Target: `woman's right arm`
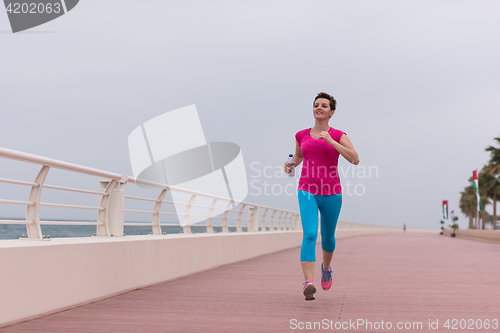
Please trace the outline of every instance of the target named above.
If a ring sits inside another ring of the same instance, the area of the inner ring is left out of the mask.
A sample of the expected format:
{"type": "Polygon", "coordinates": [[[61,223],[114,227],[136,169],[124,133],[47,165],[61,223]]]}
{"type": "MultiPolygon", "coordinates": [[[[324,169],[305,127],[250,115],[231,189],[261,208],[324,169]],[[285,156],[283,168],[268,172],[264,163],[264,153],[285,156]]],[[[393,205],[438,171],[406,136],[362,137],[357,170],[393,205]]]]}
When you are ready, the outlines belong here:
{"type": "MultiPolygon", "coordinates": [[[[296,139],[296,149],[295,153],[293,157],[295,163],[295,167],[296,167],[303,161],[303,157],[301,153],[301,149],[296,139]]],[[[285,162],[285,168],[284,166],[285,172],[285,173],[290,174],[289,163],[285,162]]]]}
{"type": "Polygon", "coordinates": [[[303,160],[303,155],[302,157],[301,149],[296,139],[296,150],[294,155],[293,158],[295,162],[295,166],[297,167],[303,160]]]}

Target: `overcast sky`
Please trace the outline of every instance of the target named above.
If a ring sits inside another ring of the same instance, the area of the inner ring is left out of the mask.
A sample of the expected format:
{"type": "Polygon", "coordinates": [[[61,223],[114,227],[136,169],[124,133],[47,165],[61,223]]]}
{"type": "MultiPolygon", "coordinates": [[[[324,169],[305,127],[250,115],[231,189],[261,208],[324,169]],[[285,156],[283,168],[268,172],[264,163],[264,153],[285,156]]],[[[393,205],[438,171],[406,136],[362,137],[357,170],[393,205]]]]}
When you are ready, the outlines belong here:
{"type": "MultiPolygon", "coordinates": [[[[245,201],[298,211],[296,195],[264,193],[264,180],[277,189],[299,180],[276,176],[255,178],[266,165],[280,171],[289,153],[294,153],[296,131],[314,126],[312,103],[317,92],[326,91],[338,100],[338,108],[329,125],[347,132],[361,159],[356,169],[341,157],[341,178],[344,189],[341,220],[386,225],[428,228],[439,228],[442,199],[450,200],[450,210],[458,211],[459,196],[473,171],[487,162],[489,155],[484,150],[500,133],[500,1],[174,1],[82,0],[71,12],[53,21],[22,33],[12,34],[6,12],[0,10],[0,101],[1,105],[0,146],[132,176],[127,144],[129,133],[145,121],[171,110],[192,104],[196,104],[207,141],[224,141],[236,143],[241,147],[249,181],[255,180],[245,201]]],[[[0,178],[34,180],[36,169],[24,169],[3,161],[0,178]]],[[[1,184],[0,197],[8,199],[26,200],[27,196],[12,198],[11,187],[1,184]]],[[[15,215],[9,206],[2,204],[3,216],[15,215]]],[[[459,213],[461,229],[467,227],[468,220],[459,213]]],[[[88,188],[97,188],[97,184],[89,183],[88,188]]]]}

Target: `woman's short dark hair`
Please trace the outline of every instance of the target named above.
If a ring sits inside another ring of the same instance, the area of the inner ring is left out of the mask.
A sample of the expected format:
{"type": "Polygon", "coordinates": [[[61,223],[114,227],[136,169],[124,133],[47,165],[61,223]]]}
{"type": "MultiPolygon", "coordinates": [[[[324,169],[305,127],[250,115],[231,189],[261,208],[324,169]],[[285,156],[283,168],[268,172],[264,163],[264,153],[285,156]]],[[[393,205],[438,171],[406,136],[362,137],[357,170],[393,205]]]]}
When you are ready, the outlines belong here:
{"type": "Polygon", "coordinates": [[[316,100],[320,98],[328,99],[330,103],[330,109],[332,110],[336,110],[336,105],[337,103],[333,96],[325,92],[320,92],[315,98],[313,103],[313,107],[316,100]]]}

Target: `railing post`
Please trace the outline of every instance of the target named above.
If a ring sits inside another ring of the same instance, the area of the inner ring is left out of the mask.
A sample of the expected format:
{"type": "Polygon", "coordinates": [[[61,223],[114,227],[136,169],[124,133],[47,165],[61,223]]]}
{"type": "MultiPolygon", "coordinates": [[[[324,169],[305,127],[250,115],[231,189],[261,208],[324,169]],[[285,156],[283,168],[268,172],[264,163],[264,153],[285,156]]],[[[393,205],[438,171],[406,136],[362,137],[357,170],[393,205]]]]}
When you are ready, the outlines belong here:
{"type": "Polygon", "coordinates": [[[228,218],[228,213],[230,209],[232,206],[232,201],[229,201],[227,205],[223,215],[222,222],[222,233],[227,233],[229,232],[228,225],[227,216],[228,218]]]}
{"type": "Polygon", "coordinates": [[[294,215],[292,212],[288,221],[287,231],[288,230],[293,230],[293,225],[292,227],[293,222],[292,222],[294,219],[294,215]]]}
{"type": "Polygon", "coordinates": [[[34,182],[39,185],[32,187],[30,192],[28,201],[33,202],[33,205],[27,206],[26,220],[29,221],[30,220],[34,222],[31,224],[26,224],[28,238],[33,239],[42,239],[42,235],[40,225],[40,219],[39,212],[41,191],[47,174],[51,167],[44,165],[39,172],[34,182]]]}
{"type": "Polygon", "coordinates": [[[294,214],[294,221],[295,219],[294,223],[295,227],[293,228],[296,230],[301,230],[301,224],[299,220],[300,220],[300,214],[294,214]]]}
{"type": "Polygon", "coordinates": [[[213,216],[213,212],[217,202],[217,198],[216,200],[215,198],[210,207],[207,218],[207,224],[206,229],[207,233],[214,233],[212,220],[213,216]]]}
{"type": "Polygon", "coordinates": [[[99,177],[99,186],[98,190],[101,192],[107,193],[107,195],[99,196],[99,206],[105,209],[98,212],[98,222],[102,222],[104,225],[98,225],[96,233],[97,236],[111,236],[120,237],[124,235],[124,212],[125,188],[128,177],[125,177],[118,181],[105,178],[99,177]]]}
{"type": "MultiPolygon", "coordinates": [[[[268,213],[268,208],[266,208],[263,214],[262,219],[262,224],[265,226],[267,211],[268,213]]],[[[270,231],[274,231],[274,227],[272,219],[270,222],[270,231]]]]}
{"type": "Polygon", "coordinates": [[[251,221],[251,225],[248,231],[254,232],[258,232],[259,228],[259,214],[258,207],[256,206],[253,207],[252,212],[250,219],[251,221]]]}
{"type": "Polygon", "coordinates": [[[242,227],[241,220],[244,209],[247,206],[244,204],[243,203],[238,214],[237,221],[237,232],[242,232],[242,227]]]}
{"type": "Polygon", "coordinates": [[[160,216],[162,204],[164,198],[167,192],[167,189],[163,189],[159,196],[158,195],[157,201],[155,204],[153,217],[152,220],[152,229],[153,235],[161,235],[162,233],[160,222],[160,216]]]}
{"type": "MultiPolygon", "coordinates": [[[[273,225],[274,223],[274,218],[276,213],[276,209],[275,209],[272,214],[271,217],[271,219],[270,224],[273,225]]],[[[280,222],[278,223],[281,223],[281,219],[280,222]]],[[[280,216],[281,218],[281,215],[280,216]]]]}
{"type": "MultiPolygon", "coordinates": [[[[281,211],[280,215],[279,216],[277,226],[278,224],[278,230],[280,225],[281,227],[282,216],[284,212],[285,211],[281,211]]],[[[285,216],[289,214],[287,213],[286,213],[285,216]]]]}
{"type": "Polygon", "coordinates": [[[196,197],[196,195],[192,195],[186,207],[184,212],[183,223],[183,232],[186,234],[191,234],[190,224],[190,215],[191,207],[196,197]]]}

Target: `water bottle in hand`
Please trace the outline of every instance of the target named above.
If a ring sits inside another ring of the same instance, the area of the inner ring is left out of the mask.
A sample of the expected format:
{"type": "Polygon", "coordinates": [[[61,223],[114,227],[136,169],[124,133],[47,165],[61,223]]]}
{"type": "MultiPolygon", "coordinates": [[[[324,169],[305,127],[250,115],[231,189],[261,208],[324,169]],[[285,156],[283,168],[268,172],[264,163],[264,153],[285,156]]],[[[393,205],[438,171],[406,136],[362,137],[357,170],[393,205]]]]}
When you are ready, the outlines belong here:
{"type": "Polygon", "coordinates": [[[295,173],[295,162],[293,158],[293,154],[289,154],[289,159],[288,157],[287,162],[289,165],[290,171],[289,176],[290,178],[294,177],[295,173]]]}

